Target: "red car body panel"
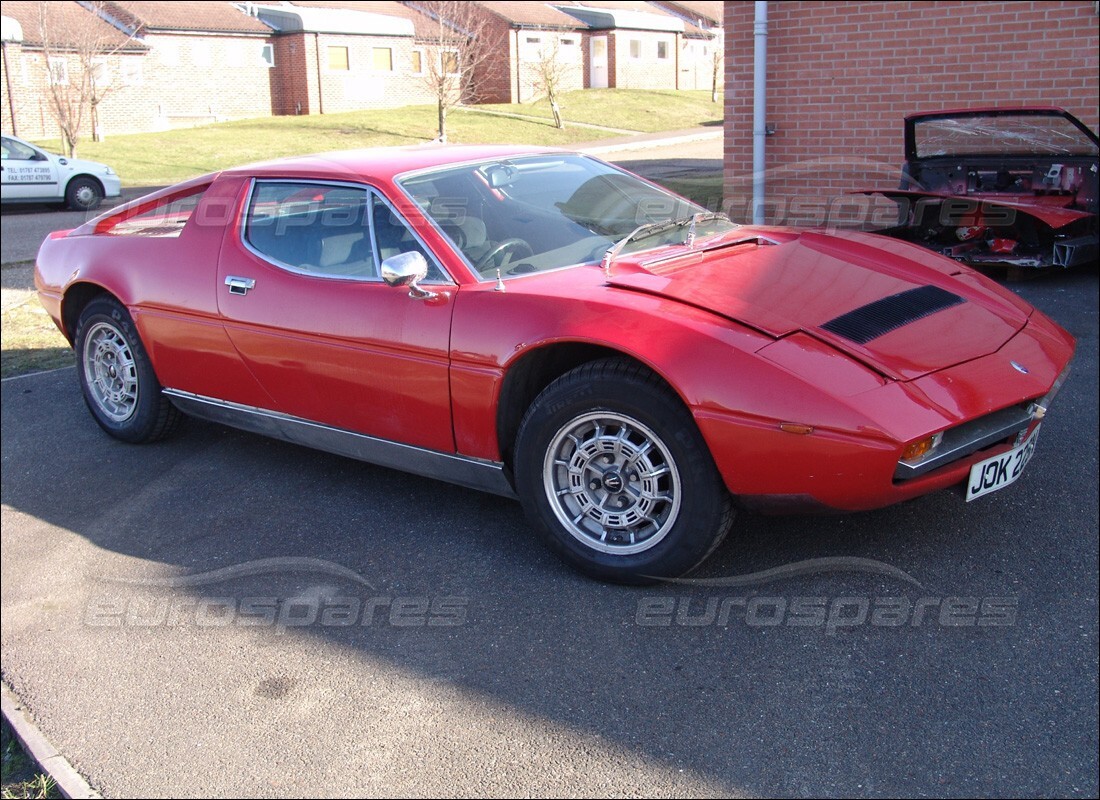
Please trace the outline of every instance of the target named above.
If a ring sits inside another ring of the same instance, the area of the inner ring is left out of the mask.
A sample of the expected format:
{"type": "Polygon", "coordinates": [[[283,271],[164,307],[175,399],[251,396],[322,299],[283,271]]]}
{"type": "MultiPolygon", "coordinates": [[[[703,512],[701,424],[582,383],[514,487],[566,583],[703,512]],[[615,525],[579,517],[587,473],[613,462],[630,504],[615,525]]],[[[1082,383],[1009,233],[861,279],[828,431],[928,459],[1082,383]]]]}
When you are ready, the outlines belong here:
{"type": "Polygon", "coordinates": [[[882,195],[899,205],[898,224],[880,232],[913,242],[972,266],[1031,268],[1091,265],[1100,251],[1097,213],[1100,208],[1100,138],[1077,118],[1060,108],[1025,107],[972,109],[912,114],[904,119],[904,176],[900,187],[856,192],[882,195]]]}
{"type": "Polygon", "coordinates": [[[564,343],[632,357],[662,377],[690,409],[730,492],[747,499],[855,510],[876,508],[957,483],[973,463],[1012,445],[1002,442],[921,477],[898,483],[893,477],[904,445],[969,420],[1042,397],[1072,358],[1074,339],[1039,312],[987,279],[916,246],[875,236],[744,228],[703,251],[672,247],[619,258],[607,274],[597,265],[582,266],[512,278],[502,292],[493,281],[478,280],[444,235],[394,181],[412,169],[541,151],[525,148],[422,148],[311,157],[232,170],[187,184],[209,187],[177,239],[112,236],[111,227],[182,191],[176,186],[45,241],[39,254],[35,280],[44,306],[71,340],[74,331],[65,307],[85,286],[108,291],[130,309],[162,386],[446,454],[497,463],[508,461],[507,443],[500,442],[505,385],[518,367],[564,343]],[[337,281],[289,272],[262,259],[243,245],[239,221],[253,177],[354,182],[375,187],[399,211],[455,280],[426,302],[378,282],[337,281]],[[823,329],[827,321],[901,292],[930,284],[960,297],[960,303],[860,345],[823,329]],[[246,298],[225,292],[225,278],[242,273],[256,280],[246,298]],[[807,435],[780,429],[784,422],[813,428],[807,435]],[[1027,374],[1009,366],[1012,361],[1028,365],[1027,374]]]}
{"type": "Polygon", "coordinates": [[[1009,209],[1033,218],[1055,229],[1060,229],[1072,223],[1091,218],[1094,214],[1066,207],[1074,202],[1073,197],[1063,196],[1037,197],[1024,203],[1010,195],[986,194],[979,198],[966,198],[955,195],[938,192],[896,189],[898,190],[864,190],[856,193],[870,195],[878,194],[895,201],[923,201],[931,203],[949,202],[954,205],[951,213],[957,216],[969,214],[976,223],[983,219],[1004,216],[1002,209],[1009,209]]]}

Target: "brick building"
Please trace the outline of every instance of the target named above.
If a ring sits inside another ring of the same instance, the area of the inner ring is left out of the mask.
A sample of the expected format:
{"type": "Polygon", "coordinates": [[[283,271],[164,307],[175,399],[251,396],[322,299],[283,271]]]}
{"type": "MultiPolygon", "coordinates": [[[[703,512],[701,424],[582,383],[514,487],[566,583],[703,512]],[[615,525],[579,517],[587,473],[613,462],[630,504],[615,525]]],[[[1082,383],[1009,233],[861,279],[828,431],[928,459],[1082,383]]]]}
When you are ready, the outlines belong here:
{"type": "MultiPolygon", "coordinates": [[[[93,66],[103,101],[97,105],[98,129],[106,135],[157,130],[274,114],[314,114],[431,103],[436,99],[427,79],[454,59],[453,39],[463,31],[442,32],[426,3],[371,1],[236,2],[169,0],[122,0],[92,4],[57,0],[47,3],[5,0],[2,10],[4,28],[1,123],[7,131],[30,138],[53,138],[60,132],[50,108],[50,77],[80,79],[77,40],[93,32],[102,46],[93,66]],[[47,8],[54,42],[42,42],[40,8],[47,8]]],[[[719,30],[715,2],[656,3],[639,0],[586,0],[575,2],[471,2],[466,4],[484,19],[483,43],[491,50],[467,102],[529,102],[541,96],[538,65],[547,58],[562,66],[562,89],[599,88],[669,89],[709,88],[710,58],[719,30]]]]}
{"type": "MultiPolygon", "coordinates": [[[[914,112],[974,107],[1061,106],[1097,130],[1100,80],[1097,6],[1086,0],[1051,2],[815,2],[803,1],[768,3],[767,123],[775,132],[767,138],[767,220],[815,225],[829,220],[856,221],[864,211],[848,192],[861,187],[897,186],[903,151],[903,117],[914,112]]],[[[753,2],[725,4],[726,87],[725,101],[725,202],[736,220],[750,218],[753,117],[753,2]]]]}
{"type": "Polygon", "coordinates": [[[425,44],[431,19],[398,2],[301,2],[277,6],[251,5],[256,17],[271,28],[275,62],[272,114],[317,114],[431,103],[435,99],[423,78],[427,58],[439,58],[438,48],[425,44]]]}
{"type": "Polygon", "coordinates": [[[688,23],[680,44],[678,89],[710,90],[716,87],[718,92],[722,90],[724,3],[701,0],[684,0],[680,2],[656,2],[652,3],[688,23]]]}
{"type": "Polygon", "coordinates": [[[562,87],[564,91],[589,87],[589,70],[587,25],[546,3],[482,2],[477,4],[485,12],[482,17],[486,32],[494,44],[477,77],[482,102],[497,103],[518,103],[536,100],[541,94],[539,87],[539,63],[546,58],[556,58],[562,65],[562,87]]]}
{"type": "Polygon", "coordinates": [[[100,15],[74,2],[56,2],[43,5],[33,2],[4,2],[3,15],[18,22],[22,42],[5,42],[3,124],[21,136],[35,138],[57,136],[58,128],[48,108],[50,76],[43,61],[51,56],[72,82],[78,80],[89,36],[96,36],[97,68],[95,79],[104,93],[98,108],[98,127],[107,134],[157,130],[271,113],[271,69],[270,28],[227,3],[132,2],[103,4],[100,15]],[[40,8],[46,8],[49,43],[44,41],[40,8]]]}
{"type": "MultiPolygon", "coordinates": [[[[75,2],[59,2],[43,6],[38,3],[11,1],[2,5],[4,20],[2,69],[0,73],[0,92],[3,129],[16,135],[30,138],[59,135],[52,108],[51,84],[55,83],[64,95],[78,92],[86,67],[95,68],[98,92],[105,98],[98,108],[100,126],[109,128],[115,121],[113,113],[116,96],[128,99],[138,96],[142,88],[142,68],[149,48],[106,22],[91,15],[75,2]],[[91,53],[104,53],[91,62],[91,53]]],[[[87,117],[83,127],[90,132],[93,121],[87,117]]],[[[90,118],[90,108],[81,112],[90,118]]]]}

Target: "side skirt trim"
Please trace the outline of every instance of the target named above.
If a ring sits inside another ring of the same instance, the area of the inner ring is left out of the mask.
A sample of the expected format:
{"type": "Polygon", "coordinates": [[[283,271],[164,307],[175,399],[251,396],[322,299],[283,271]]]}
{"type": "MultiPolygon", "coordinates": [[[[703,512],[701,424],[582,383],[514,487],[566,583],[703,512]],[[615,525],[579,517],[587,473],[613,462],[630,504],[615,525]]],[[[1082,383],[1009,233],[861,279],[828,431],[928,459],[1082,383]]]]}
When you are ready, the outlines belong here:
{"type": "Polygon", "coordinates": [[[174,389],[163,389],[164,394],[184,413],[214,422],[308,447],[514,499],[516,495],[504,472],[502,463],[464,457],[416,447],[324,425],[282,413],[216,399],[174,389]]]}

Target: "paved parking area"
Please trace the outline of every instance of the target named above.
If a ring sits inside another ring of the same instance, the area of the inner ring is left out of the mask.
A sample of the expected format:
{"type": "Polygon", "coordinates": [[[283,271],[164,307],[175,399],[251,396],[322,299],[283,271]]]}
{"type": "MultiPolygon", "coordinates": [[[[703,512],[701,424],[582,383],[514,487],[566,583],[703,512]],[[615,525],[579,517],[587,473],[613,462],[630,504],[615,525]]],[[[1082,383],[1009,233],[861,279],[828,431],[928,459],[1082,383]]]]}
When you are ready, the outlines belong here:
{"type": "Polygon", "coordinates": [[[72,369],[2,382],[2,673],[45,735],[106,796],[493,795],[776,795],[1097,796],[1098,275],[1084,270],[1012,287],[1069,328],[1080,340],[1075,371],[1044,426],[1037,454],[1018,485],[971,504],[947,492],[865,515],[772,519],[745,515],[701,576],[718,581],[636,589],[600,585],[571,573],[536,544],[516,503],[195,421],[170,442],[132,447],[105,437],[85,413],[72,369]],[[868,558],[892,568],[867,571],[865,562],[831,563],[740,586],[729,578],[817,558],[868,558]]]}

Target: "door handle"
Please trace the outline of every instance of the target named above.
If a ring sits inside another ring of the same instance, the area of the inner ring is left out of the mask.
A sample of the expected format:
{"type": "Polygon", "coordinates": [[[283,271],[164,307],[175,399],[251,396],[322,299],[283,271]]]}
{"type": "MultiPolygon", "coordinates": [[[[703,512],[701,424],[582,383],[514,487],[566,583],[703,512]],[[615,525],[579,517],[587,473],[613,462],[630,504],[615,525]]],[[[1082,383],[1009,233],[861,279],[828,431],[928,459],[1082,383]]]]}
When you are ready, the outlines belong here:
{"type": "Polygon", "coordinates": [[[255,280],[250,278],[234,276],[226,276],[225,283],[229,288],[230,294],[240,295],[244,295],[255,286],[255,280]]]}

